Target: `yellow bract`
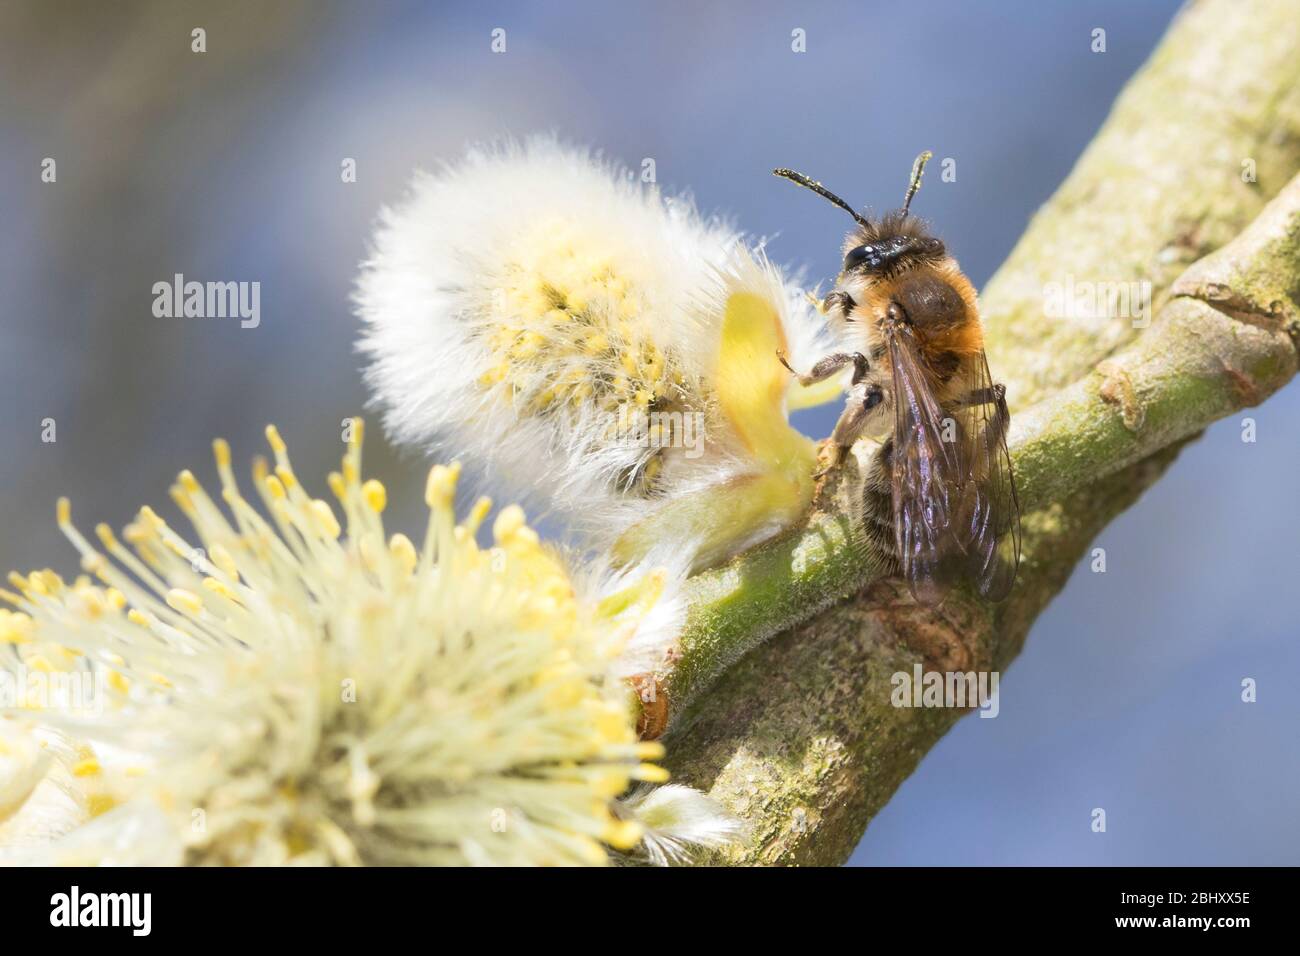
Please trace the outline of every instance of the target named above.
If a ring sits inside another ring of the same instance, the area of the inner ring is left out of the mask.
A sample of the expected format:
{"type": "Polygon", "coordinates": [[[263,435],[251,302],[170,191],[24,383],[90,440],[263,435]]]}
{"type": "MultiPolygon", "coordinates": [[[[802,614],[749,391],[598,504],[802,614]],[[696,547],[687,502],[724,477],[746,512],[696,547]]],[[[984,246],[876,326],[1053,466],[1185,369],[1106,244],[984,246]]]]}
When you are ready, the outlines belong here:
{"type": "Polygon", "coordinates": [[[816,453],[813,443],[786,423],[784,405],[788,374],[774,358],[786,346],[779,319],[771,300],[752,293],[738,292],[728,299],[713,379],[722,413],[750,458],[760,467],[755,472],[665,503],[653,516],[634,525],[615,542],[615,556],[630,564],[666,542],[698,542],[701,565],[725,557],[738,547],[737,532],[760,533],[765,528],[790,526],[806,510],[812,498],[816,453]]]}

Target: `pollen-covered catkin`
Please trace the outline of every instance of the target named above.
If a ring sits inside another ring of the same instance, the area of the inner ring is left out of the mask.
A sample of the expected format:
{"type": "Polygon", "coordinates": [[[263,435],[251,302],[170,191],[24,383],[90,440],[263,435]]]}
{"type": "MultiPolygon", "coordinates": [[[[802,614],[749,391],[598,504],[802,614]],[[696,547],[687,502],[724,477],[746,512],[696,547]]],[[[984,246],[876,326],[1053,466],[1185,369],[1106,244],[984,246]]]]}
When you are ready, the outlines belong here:
{"type": "Polygon", "coordinates": [[[406,199],[384,212],[357,289],[368,381],[394,440],[478,461],[494,479],[558,512],[591,543],[610,546],[621,563],[659,551],[704,564],[778,530],[798,517],[811,496],[812,448],[786,421],[790,378],[775,357],[778,349],[800,357],[817,354],[820,323],[764,256],[723,223],[701,217],[687,198],[666,196],[625,170],[549,139],[472,151],[461,162],[416,177],[406,199]]]}
{"type": "MultiPolygon", "coordinates": [[[[119,537],[102,525],[98,549],[76,529],[67,500],[58,503],[58,524],[80,553],[85,573],[69,583],[49,569],[11,575],[0,639],[13,652],[0,663],[0,680],[25,688],[24,727],[0,723],[0,860],[66,864],[379,864],[383,865],[604,864],[613,850],[659,854],[642,844],[648,828],[618,799],[633,783],[664,783],[663,746],[636,739],[631,691],[617,669],[629,644],[663,641],[646,630],[675,627],[671,581],[656,569],[630,568],[616,575],[576,574],[563,554],[544,544],[517,507],[502,508],[492,525],[492,545],[480,546],[477,533],[491,506],[483,499],[457,520],[457,465],[433,467],[426,488],[428,527],[420,544],[383,528],[388,496],[379,482],[361,479],[361,424],[354,420],[353,441],[329,484],[336,502],[311,497],[296,475],[278,431],[266,430],[275,460],[253,468],[262,510],[245,499],[231,471],[229,446],[214,444],[224,509],[187,470],[171,491],[197,537],[185,538],[149,507],[119,537]]],[[[697,795],[669,802],[693,818],[715,806],[697,795]]],[[[720,812],[715,825],[682,829],[676,839],[728,831],[720,812]]]]}

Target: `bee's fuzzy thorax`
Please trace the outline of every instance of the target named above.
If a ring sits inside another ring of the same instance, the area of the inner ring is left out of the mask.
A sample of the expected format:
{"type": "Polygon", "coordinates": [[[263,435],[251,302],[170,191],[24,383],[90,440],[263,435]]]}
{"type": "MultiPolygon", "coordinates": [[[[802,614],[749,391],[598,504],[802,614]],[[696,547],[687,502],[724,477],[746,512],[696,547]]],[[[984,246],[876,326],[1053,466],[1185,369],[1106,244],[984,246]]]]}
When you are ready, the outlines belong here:
{"type": "Polygon", "coordinates": [[[953,287],[961,298],[966,308],[971,321],[965,322],[956,330],[947,347],[963,355],[974,355],[982,352],[984,348],[983,333],[976,290],[955,259],[949,256],[934,266],[936,274],[944,281],[953,287]]]}

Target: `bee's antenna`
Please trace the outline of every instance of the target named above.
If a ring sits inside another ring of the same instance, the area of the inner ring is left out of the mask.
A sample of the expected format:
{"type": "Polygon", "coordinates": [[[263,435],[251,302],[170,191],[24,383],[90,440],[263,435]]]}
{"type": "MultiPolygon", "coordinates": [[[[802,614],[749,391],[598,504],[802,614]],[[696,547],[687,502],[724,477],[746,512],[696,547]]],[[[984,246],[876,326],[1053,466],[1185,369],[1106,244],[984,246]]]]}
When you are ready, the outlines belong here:
{"type": "Polygon", "coordinates": [[[787,168],[773,169],[773,175],[786,179],[811,190],[849,213],[863,227],[870,228],[870,221],[855,211],[849,204],[827,189],[819,182],[813,180],[807,176],[787,168]]]}
{"type": "Polygon", "coordinates": [[[910,206],[910,202],[920,187],[924,168],[933,155],[931,151],[925,150],[915,159],[912,169],[909,185],[902,208],[902,213],[906,215],[910,206]]]}

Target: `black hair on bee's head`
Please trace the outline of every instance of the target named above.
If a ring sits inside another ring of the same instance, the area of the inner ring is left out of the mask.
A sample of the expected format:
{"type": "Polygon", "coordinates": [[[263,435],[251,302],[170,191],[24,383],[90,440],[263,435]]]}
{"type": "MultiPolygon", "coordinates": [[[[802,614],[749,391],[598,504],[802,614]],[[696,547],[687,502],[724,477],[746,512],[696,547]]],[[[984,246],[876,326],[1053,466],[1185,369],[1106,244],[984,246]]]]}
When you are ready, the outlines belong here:
{"type": "Polygon", "coordinates": [[[939,260],[947,256],[944,244],[930,233],[926,224],[918,218],[898,210],[873,223],[860,227],[849,235],[847,242],[842,272],[872,277],[891,275],[906,268],[939,260]]]}

